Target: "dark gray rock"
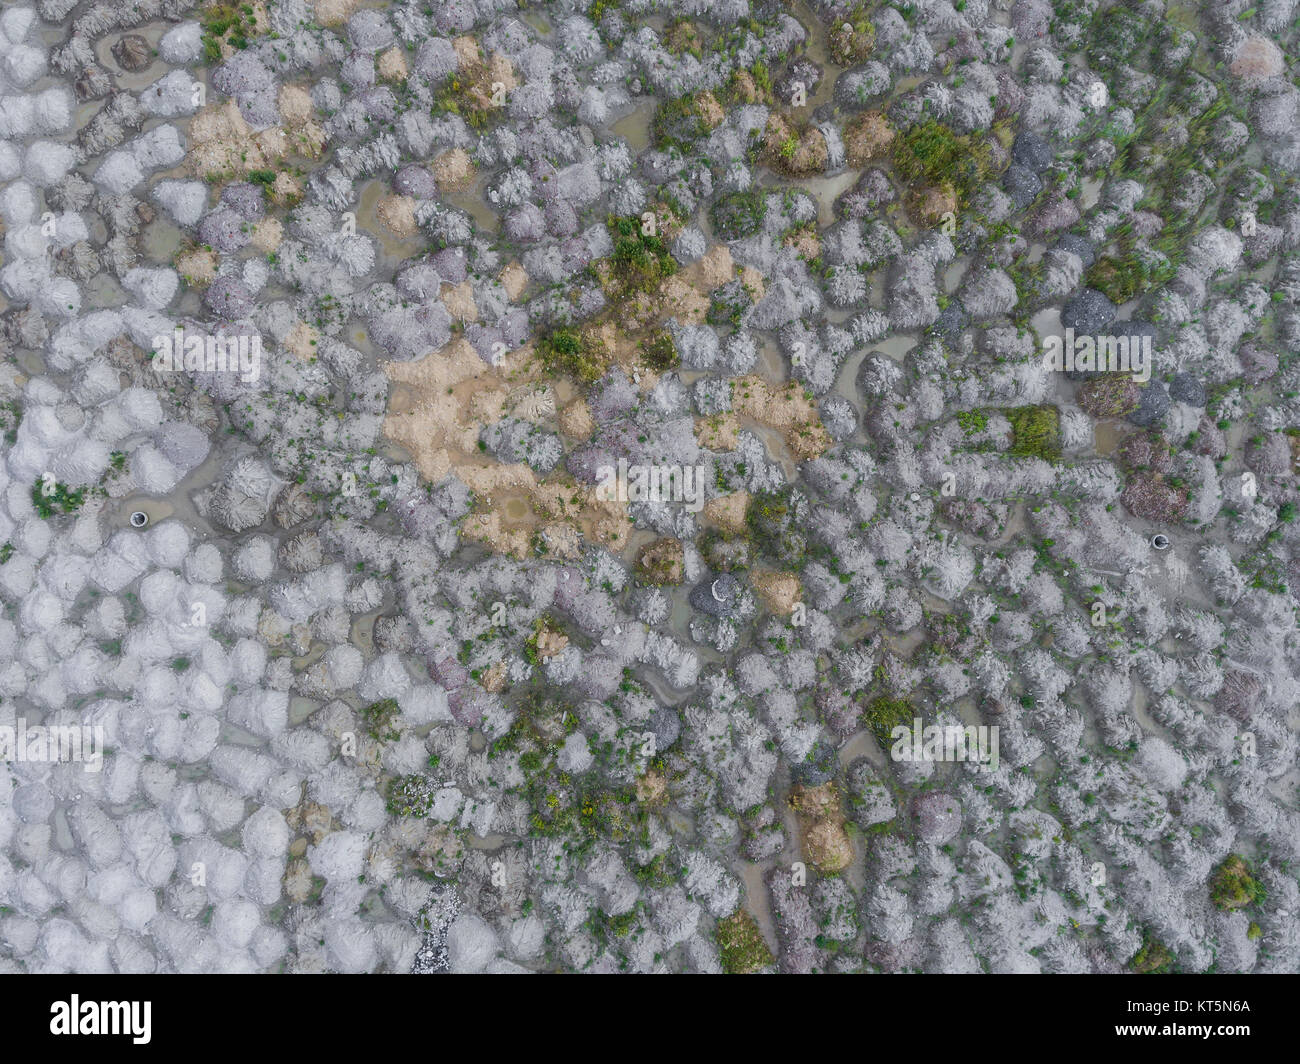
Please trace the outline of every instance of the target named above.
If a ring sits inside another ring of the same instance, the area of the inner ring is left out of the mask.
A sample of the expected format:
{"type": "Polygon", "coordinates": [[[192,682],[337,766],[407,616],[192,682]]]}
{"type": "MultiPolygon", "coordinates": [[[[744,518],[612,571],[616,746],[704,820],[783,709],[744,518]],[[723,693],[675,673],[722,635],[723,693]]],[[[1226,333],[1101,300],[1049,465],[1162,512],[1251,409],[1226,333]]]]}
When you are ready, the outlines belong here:
{"type": "Polygon", "coordinates": [[[1141,391],[1138,408],[1128,415],[1128,421],[1141,427],[1149,427],[1159,422],[1166,414],[1171,404],[1169,392],[1161,382],[1151,381],[1141,391]]]}
{"type": "Polygon", "coordinates": [[[681,728],[681,722],[676,710],[668,706],[659,706],[652,715],[650,719],[650,729],[655,737],[655,750],[661,752],[671,747],[680,738],[681,728]]]}
{"type": "Polygon", "coordinates": [[[1044,188],[1041,179],[1032,170],[1014,163],[1006,170],[1003,179],[1003,187],[1017,210],[1024,210],[1032,204],[1044,188]]]}
{"type": "Polygon", "coordinates": [[[1079,257],[1085,270],[1089,268],[1096,262],[1096,252],[1091,241],[1080,235],[1067,233],[1061,236],[1057,242],[1056,247],[1061,250],[1071,253],[1079,257]]]}
{"type": "Polygon", "coordinates": [[[969,323],[969,316],[958,300],[953,299],[941,312],[938,318],[930,327],[932,331],[949,339],[954,339],[960,336],[969,323]]]}
{"type": "Polygon", "coordinates": [[[1044,172],[1050,165],[1054,156],[1052,149],[1043,138],[1032,132],[1026,131],[1018,135],[1013,144],[1011,154],[1015,163],[1037,174],[1044,172]]]}
{"type": "Polygon", "coordinates": [[[1094,289],[1085,288],[1077,295],[1071,298],[1062,309],[1060,317],[1063,328],[1072,328],[1076,334],[1097,336],[1104,333],[1115,319],[1116,307],[1103,293],[1094,289]]]}
{"type": "Polygon", "coordinates": [[[698,611],[717,618],[725,618],[733,614],[740,598],[741,584],[735,576],[727,573],[712,575],[693,588],[688,597],[689,604],[698,611]]]}
{"type": "Polygon", "coordinates": [[[1174,376],[1169,386],[1169,393],[1172,399],[1187,404],[1192,407],[1203,408],[1207,402],[1207,393],[1203,384],[1189,373],[1179,373],[1174,376]]]}

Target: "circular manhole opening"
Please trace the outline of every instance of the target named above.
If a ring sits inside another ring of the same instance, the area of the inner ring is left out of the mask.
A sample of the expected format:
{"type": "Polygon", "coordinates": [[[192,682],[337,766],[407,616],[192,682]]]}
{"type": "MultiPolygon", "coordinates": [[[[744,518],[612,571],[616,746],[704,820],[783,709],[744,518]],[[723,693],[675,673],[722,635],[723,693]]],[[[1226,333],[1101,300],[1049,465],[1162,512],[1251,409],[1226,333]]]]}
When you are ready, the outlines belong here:
{"type": "Polygon", "coordinates": [[[1169,548],[1171,544],[1170,538],[1160,532],[1151,537],[1151,546],[1157,550],[1165,550],[1169,548]]]}
{"type": "Polygon", "coordinates": [[[149,522],[149,516],[143,511],[135,511],[130,514],[129,520],[131,525],[136,528],[144,528],[149,522]]]}

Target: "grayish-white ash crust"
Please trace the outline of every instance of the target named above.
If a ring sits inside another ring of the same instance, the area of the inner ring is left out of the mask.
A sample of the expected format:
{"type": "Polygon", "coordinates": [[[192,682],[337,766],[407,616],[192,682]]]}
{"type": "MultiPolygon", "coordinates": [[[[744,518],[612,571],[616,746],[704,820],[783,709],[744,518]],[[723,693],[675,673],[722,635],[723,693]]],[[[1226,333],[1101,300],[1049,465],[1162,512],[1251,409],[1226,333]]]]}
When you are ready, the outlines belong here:
{"type": "Polygon", "coordinates": [[[0,10],[0,740],[56,725],[103,738],[102,761],[0,761],[0,972],[1058,971],[1300,971],[1299,646],[1300,576],[1300,45],[1297,0],[817,0],[792,6],[768,0],[353,1],[36,0],[0,10]],[[612,525],[562,521],[510,538],[511,523],[553,483],[582,497],[619,461],[703,470],[699,502],[631,499],[612,525]],[[891,757],[891,725],[997,727],[998,767],[891,757]],[[1150,377],[1050,368],[1043,338],[1071,335],[1149,337],[1150,377]],[[151,357],[176,332],[241,337],[246,364],[169,372],[151,357]]]}

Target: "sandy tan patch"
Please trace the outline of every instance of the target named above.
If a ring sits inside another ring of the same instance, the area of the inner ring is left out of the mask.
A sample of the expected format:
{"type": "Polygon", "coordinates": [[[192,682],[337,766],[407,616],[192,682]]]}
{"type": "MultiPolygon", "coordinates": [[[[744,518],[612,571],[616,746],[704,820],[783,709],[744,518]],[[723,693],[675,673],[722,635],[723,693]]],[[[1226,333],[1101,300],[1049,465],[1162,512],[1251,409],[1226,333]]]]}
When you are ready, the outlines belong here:
{"type": "Polygon", "coordinates": [[[701,259],[696,267],[700,286],[709,292],[731,281],[735,275],[735,265],[729,250],[725,245],[715,245],[701,259]]]}
{"type": "Polygon", "coordinates": [[[297,180],[291,174],[280,170],[271,188],[271,201],[277,205],[284,206],[292,206],[300,200],[302,195],[302,190],[297,180]]]}
{"type": "Polygon", "coordinates": [[[799,256],[807,261],[812,261],[820,256],[821,246],[819,237],[815,228],[808,227],[787,232],[783,238],[783,245],[794,248],[799,256]]]}
{"type": "Polygon", "coordinates": [[[467,280],[457,285],[444,285],[441,292],[442,302],[455,319],[463,323],[477,322],[479,316],[476,302],[474,296],[472,284],[467,280]]]}
{"type": "Polygon", "coordinates": [[[713,451],[732,451],[739,445],[739,421],[733,414],[727,413],[697,418],[694,427],[697,441],[701,447],[713,451]]]}
{"type": "Polygon", "coordinates": [[[924,187],[909,194],[906,201],[909,213],[916,222],[927,227],[938,225],[946,215],[955,215],[959,205],[958,194],[949,182],[941,185],[924,187]]]}
{"type": "Polygon", "coordinates": [[[287,84],[281,87],[278,97],[278,105],[283,124],[293,128],[302,125],[312,118],[314,110],[313,105],[308,89],[299,85],[287,84]]]}
{"type": "Polygon", "coordinates": [[[281,346],[300,360],[309,360],[316,357],[318,348],[319,334],[316,328],[300,320],[283,339],[281,346]]]}
{"type": "Polygon", "coordinates": [[[328,27],[339,25],[346,21],[358,7],[358,0],[314,0],[314,6],[317,22],[322,26],[328,27]]]}
{"type": "Polygon", "coordinates": [[[764,150],[765,160],[772,169],[789,176],[806,176],[823,172],[828,164],[829,152],[825,137],[815,125],[798,124],[779,112],[774,112],[769,117],[764,133],[764,150]]]}
{"type": "Polygon", "coordinates": [[[265,254],[273,253],[279,246],[283,237],[283,225],[277,218],[265,217],[255,224],[250,242],[253,247],[265,254]]]}
{"type": "Polygon", "coordinates": [[[774,571],[759,571],[752,574],[751,581],[760,600],[766,609],[771,613],[778,616],[788,616],[793,610],[796,603],[800,600],[802,588],[797,575],[793,573],[774,571]]]}
{"type": "Polygon", "coordinates": [[[557,557],[576,557],[584,540],[621,552],[632,529],[624,503],[597,501],[592,490],[559,473],[542,482],[527,465],[498,463],[477,448],[482,427],[502,418],[510,398],[522,388],[547,384],[537,375],[531,345],[508,354],[499,366],[487,366],[464,338],[457,338],[440,350],[412,362],[383,362],[383,370],[397,386],[384,425],[386,436],[410,452],[423,478],[434,483],[453,473],[476,494],[476,509],[462,523],[462,534],[519,559],[530,557],[538,550],[557,557]],[[522,514],[509,513],[520,502],[522,514]]]}
{"type": "Polygon", "coordinates": [[[559,418],[559,425],[561,432],[573,439],[582,440],[587,440],[594,434],[596,426],[585,398],[577,398],[562,408],[559,418]]]}
{"type": "Polygon", "coordinates": [[[389,195],[379,199],[375,209],[376,217],[387,230],[400,239],[404,239],[415,234],[418,230],[415,214],[416,202],[412,197],[401,195],[389,195]]]}
{"type": "Polygon", "coordinates": [[[779,431],[797,461],[804,461],[820,456],[833,442],[821,422],[814,403],[799,382],[792,381],[780,386],[770,385],[756,374],[734,379],[732,390],[732,412],[779,431]]]}
{"type": "Polygon", "coordinates": [[[483,689],[491,693],[498,693],[505,688],[508,674],[506,663],[499,660],[483,672],[480,677],[479,682],[483,689]]]}
{"type": "Polygon", "coordinates": [[[740,535],[745,533],[747,529],[746,517],[751,499],[750,493],[743,491],[738,491],[730,494],[715,497],[707,501],[702,511],[702,517],[706,524],[712,525],[731,535],[740,535]]]}
{"type": "Polygon", "coordinates": [[[378,75],[381,80],[392,82],[400,82],[405,81],[408,75],[408,68],[405,56],[401,49],[397,47],[392,47],[380,55],[377,66],[378,75]]]}
{"type": "Polygon", "coordinates": [[[464,189],[472,182],[475,175],[475,169],[468,153],[462,148],[453,148],[438,155],[431,164],[431,169],[438,184],[439,189],[444,195],[464,189]]]}
{"type": "Polygon", "coordinates": [[[865,112],[852,120],[845,128],[844,137],[847,162],[851,167],[862,168],[872,161],[882,159],[888,155],[895,134],[886,117],[878,112],[865,112]]]}
{"type": "Polygon", "coordinates": [[[724,109],[711,91],[706,90],[697,94],[695,98],[695,113],[709,130],[721,124],[725,117],[724,109]]]}
{"type": "Polygon", "coordinates": [[[821,872],[831,874],[841,871],[851,862],[853,856],[852,845],[844,826],[844,818],[838,793],[833,783],[829,782],[818,787],[808,788],[798,785],[791,789],[789,802],[798,815],[801,832],[801,844],[804,857],[821,872]]]}
{"type": "Polygon", "coordinates": [[[188,285],[199,287],[209,284],[216,278],[217,257],[215,252],[199,249],[178,253],[174,261],[175,268],[188,285]]]}
{"type": "Polygon", "coordinates": [[[513,302],[517,302],[527,287],[528,281],[528,276],[522,265],[516,260],[509,263],[500,271],[499,278],[508,298],[513,302]]]}
{"type": "Polygon", "coordinates": [[[536,636],[536,648],[538,656],[544,660],[558,655],[569,645],[569,637],[563,633],[544,627],[536,636]]]}
{"type": "Polygon", "coordinates": [[[652,771],[639,778],[636,783],[636,793],[638,802],[644,805],[656,805],[667,799],[667,781],[664,775],[652,771]]]}

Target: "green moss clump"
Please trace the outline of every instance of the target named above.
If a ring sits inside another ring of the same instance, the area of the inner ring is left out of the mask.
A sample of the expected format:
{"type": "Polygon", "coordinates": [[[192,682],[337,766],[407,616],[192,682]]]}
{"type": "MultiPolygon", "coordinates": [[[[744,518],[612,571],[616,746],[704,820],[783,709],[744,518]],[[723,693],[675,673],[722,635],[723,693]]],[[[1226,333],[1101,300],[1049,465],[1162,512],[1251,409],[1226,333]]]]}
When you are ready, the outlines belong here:
{"type": "Polygon", "coordinates": [[[676,273],[677,265],[662,239],[645,231],[639,218],[614,216],[607,220],[607,225],[614,243],[612,260],[613,274],[625,292],[655,292],[663,279],[676,273]]]}
{"type": "Polygon", "coordinates": [[[1138,408],[1140,401],[1140,386],[1132,380],[1130,375],[1109,375],[1086,381],[1080,386],[1077,395],[1078,406],[1095,418],[1116,418],[1125,416],[1138,408]]]}
{"type": "Polygon", "coordinates": [[[1129,254],[1120,257],[1106,256],[1097,260],[1085,275],[1086,284],[1104,293],[1113,303],[1118,305],[1128,302],[1172,277],[1174,270],[1166,264],[1158,269],[1150,268],[1133,255],[1129,254]]]}
{"type": "Polygon", "coordinates": [[[727,974],[750,974],[769,966],[773,960],[773,956],[753,918],[743,907],[717,923],[716,937],[723,969],[727,974]]]}
{"type": "Polygon", "coordinates": [[[749,291],[739,279],[734,279],[721,286],[711,294],[709,308],[706,314],[706,321],[715,327],[729,324],[735,329],[741,325],[745,314],[753,304],[752,296],[749,291]]]}
{"type": "Polygon", "coordinates": [[[203,56],[207,65],[218,65],[222,59],[221,44],[223,40],[237,50],[247,49],[249,35],[255,31],[256,23],[253,7],[249,4],[215,4],[203,13],[201,20],[203,56]]]}
{"type": "Polygon", "coordinates": [[[865,61],[874,49],[875,39],[874,26],[866,15],[865,4],[857,4],[845,20],[838,22],[830,31],[828,37],[828,52],[832,61],[839,66],[851,66],[865,61]]]}
{"type": "Polygon", "coordinates": [[[248,175],[248,181],[265,186],[269,186],[273,185],[276,179],[276,172],[267,169],[251,170],[248,175]]]}
{"type": "Polygon", "coordinates": [[[47,491],[45,478],[36,480],[31,492],[31,497],[38,517],[46,521],[57,512],[68,514],[75,513],[85,501],[86,489],[72,489],[60,482],[55,482],[47,491]]]}
{"type": "Polygon", "coordinates": [[[754,496],[746,512],[746,524],[755,545],[759,550],[791,566],[802,566],[808,542],[803,532],[797,527],[796,516],[791,503],[791,489],[787,488],[773,492],[763,492],[754,496]]]}
{"type": "Polygon", "coordinates": [[[752,189],[747,191],[734,193],[718,200],[711,209],[711,222],[716,235],[724,240],[737,240],[757,233],[761,227],[767,213],[766,193],[760,189],[752,189]]]}
{"type": "Polygon", "coordinates": [[[894,699],[884,696],[879,696],[868,703],[862,712],[862,722],[871,729],[881,746],[887,749],[892,745],[893,739],[891,734],[894,728],[901,726],[911,729],[917,714],[912,704],[907,699],[894,699]]]}
{"type": "Polygon", "coordinates": [[[976,410],[970,410],[957,413],[956,418],[958,423],[967,434],[975,435],[982,432],[987,428],[988,418],[986,413],[976,410]]]}
{"type": "Polygon", "coordinates": [[[386,793],[386,808],[391,816],[422,818],[428,815],[434,801],[435,792],[431,781],[426,777],[417,774],[394,777],[388,782],[386,793]]]}
{"type": "Polygon", "coordinates": [[[948,184],[955,190],[960,201],[965,203],[991,173],[993,166],[991,148],[984,140],[968,136],[959,136],[940,122],[930,120],[916,125],[895,138],[893,144],[893,163],[895,169],[906,181],[937,186],[948,184]]]}
{"type": "Polygon", "coordinates": [[[540,339],[537,345],[537,351],[544,365],[549,371],[566,373],[585,383],[592,383],[602,376],[605,368],[603,363],[596,355],[587,339],[579,331],[561,326],[540,339]]]}
{"type": "Polygon", "coordinates": [[[652,124],[652,133],[656,147],[661,150],[676,149],[684,154],[689,151],[693,142],[706,134],[709,130],[700,114],[695,98],[690,95],[664,101],[657,109],[652,124]]]}
{"type": "Polygon", "coordinates": [[[395,740],[400,737],[393,725],[399,711],[397,700],[389,698],[372,703],[359,711],[371,737],[380,741],[395,740]]]}
{"type": "Polygon", "coordinates": [[[648,341],[641,344],[642,358],[649,367],[657,372],[664,372],[678,366],[680,359],[675,344],[670,334],[665,332],[648,341]]]}
{"type": "Polygon", "coordinates": [[[1265,896],[1265,890],[1253,877],[1245,860],[1239,855],[1231,854],[1217,867],[1210,880],[1210,892],[1214,905],[1223,910],[1235,910],[1262,901],[1265,896]]]}
{"type": "Polygon", "coordinates": [[[1115,5],[1095,14],[1087,34],[1087,54],[1090,65],[1099,69],[1114,69],[1126,62],[1137,53],[1139,61],[1149,52],[1153,39],[1153,26],[1150,20],[1119,5],[1115,5]]]}
{"type": "Polygon", "coordinates": [[[1019,457],[1038,457],[1050,462],[1059,460],[1061,456],[1060,418],[1057,407],[1049,404],[1015,407],[1004,412],[1011,423],[1013,432],[1010,454],[1019,457]]]}
{"type": "Polygon", "coordinates": [[[1134,972],[1141,974],[1164,974],[1170,970],[1174,959],[1171,953],[1159,940],[1144,934],[1143,944],[1130,962],[1130,966],[1134,972]]]}

